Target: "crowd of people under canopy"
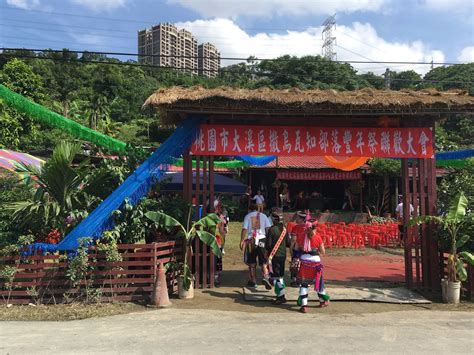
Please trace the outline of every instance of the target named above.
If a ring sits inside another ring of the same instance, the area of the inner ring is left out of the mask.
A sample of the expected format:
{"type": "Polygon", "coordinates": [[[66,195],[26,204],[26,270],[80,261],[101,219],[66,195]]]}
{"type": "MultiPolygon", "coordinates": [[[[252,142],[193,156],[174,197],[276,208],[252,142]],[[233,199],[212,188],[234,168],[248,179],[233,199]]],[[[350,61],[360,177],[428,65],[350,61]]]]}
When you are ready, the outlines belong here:
{"type": "MultiPolygon", "coordinates": [[[[309,194],[304,191],[300,191],[297,195],[292,197],[287,184],[283,184],[279,196],[279,206],[282,211],[296,211],[300,210],[321,211],[327,210],[326,197],[321,193],[317,191],[314,191],[309,194]]],[[[256,203],[258,211],[262,212],[266,209],[271,209],[265,196],[264,190],[260,189],[253,195],[250,186],[241,198],[241,204],[244,208],[249,207],[251,203],[256,203]]],[[[354,196],[349,185],[344,186],[344,198],[340,205],[340,210],[355,210],[354,205],[354,196]]]]}

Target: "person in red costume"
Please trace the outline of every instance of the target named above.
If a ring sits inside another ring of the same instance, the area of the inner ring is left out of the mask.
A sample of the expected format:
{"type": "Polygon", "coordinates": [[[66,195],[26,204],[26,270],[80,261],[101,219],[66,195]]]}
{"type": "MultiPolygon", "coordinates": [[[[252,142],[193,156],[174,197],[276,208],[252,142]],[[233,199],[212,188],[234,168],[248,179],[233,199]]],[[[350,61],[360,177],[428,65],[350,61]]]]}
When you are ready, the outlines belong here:
{"type": "Polygon", "coordinates": [[[306,223],[298,226],[304,225],[304,229],[300,227],[293,231],[296,233],[296,244],[295,249],[301,253],[300,258],[300,265],[298,273],[297,280],[300,285],[298,304],[302,313],[307,313],[309,284],[314,284],[314,289],[318,295],[320,303],[320,308],[329,305],[329,297],[326,293],[323,278],[323,266],[321,262],[321,256],[324,256],[325,250],[323,241],[317,230],[317,224],[311,223],[309,213],[299,212],[298,215],[300,219],[305,219],[306,223]]]}

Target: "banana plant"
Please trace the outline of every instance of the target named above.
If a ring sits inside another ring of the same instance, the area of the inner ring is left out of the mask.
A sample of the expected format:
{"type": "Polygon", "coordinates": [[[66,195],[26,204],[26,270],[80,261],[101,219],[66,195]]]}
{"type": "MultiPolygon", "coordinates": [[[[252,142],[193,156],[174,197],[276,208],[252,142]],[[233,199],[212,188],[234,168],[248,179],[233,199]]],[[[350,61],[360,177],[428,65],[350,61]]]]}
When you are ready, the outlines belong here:
{"type": "Polygon", "coordinates": [[[193,277],[192,271],[188,263],[188,259],[192,254],[192,240],[197,237],[205,244],[210,247],[216,256],[221,257],[221,250],[216,242],[215,232],[217,225],[220,221],[219,217],[215,214],[210,214],[190,225],[191,210],[189,210],[187,228],[174,218],[164,213],[152,211],[146,213],[145,216],[153,222],[154,222],[157,229],[170,233],[175,233],[176,237],[183,239],[185,249],[184,260],[181,262],[174,263],[168,266],[179,272],[179,275],[183,277],[183,285],[185,290],[189,290],[193,277]]]}
{"type": "Polygon", "coordinates": [[[474,255],[466,250],[458,253],[458,249],[470,240],[471,236],[467,235],[460,235],[461,228],[467,223],[473,219],[473,216],[467,213],[468,200],[462,191],[457,195],[446,214],[442,216],[422,216],[415,218],[410,221],[410,225],[417,225],[427,223],[435,223],[445,230],[449,236],[450,248],[450,253],[448,257],[448,282],[465,281],[467,278],[467,272],[464,263],[474,265],[474,255]]]}

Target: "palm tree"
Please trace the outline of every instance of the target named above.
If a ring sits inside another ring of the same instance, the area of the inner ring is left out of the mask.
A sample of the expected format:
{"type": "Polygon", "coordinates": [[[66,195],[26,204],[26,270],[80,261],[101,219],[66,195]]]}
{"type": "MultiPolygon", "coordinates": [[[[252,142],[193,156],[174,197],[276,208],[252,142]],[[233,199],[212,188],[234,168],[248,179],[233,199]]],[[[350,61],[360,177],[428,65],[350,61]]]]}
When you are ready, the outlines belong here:
{"type": "Polygon", "coordinates": [[[110,109],[107,97],[100,95],[98,96],[94,96],[90,103],[90,104],[86,111],[86,115],[89,120],[89,128],[96,130],[102,125],[102,123],[106,121],[110,114],[110,109]]]}
{"type": "Polygon", "coordinates": [[[21,226],[31,228],[40,231],[48,227],[57,228],[64,234],[68,228],[68,217],[75,215],[84,215],[98,199],[87,192],[89,186],[92,182],[87,180],[91,172],[89,161],[85,160],[73,167],[73,160],[81,149],[80,145],[66,142],[61,142],[54,150],[51,158],[39,169],[33,166],[20,165],[18,170],[29,173],[34,183],[31,196],[28,200],[16,202],[7,207],[13,211],[13,219],[21,226]]]}

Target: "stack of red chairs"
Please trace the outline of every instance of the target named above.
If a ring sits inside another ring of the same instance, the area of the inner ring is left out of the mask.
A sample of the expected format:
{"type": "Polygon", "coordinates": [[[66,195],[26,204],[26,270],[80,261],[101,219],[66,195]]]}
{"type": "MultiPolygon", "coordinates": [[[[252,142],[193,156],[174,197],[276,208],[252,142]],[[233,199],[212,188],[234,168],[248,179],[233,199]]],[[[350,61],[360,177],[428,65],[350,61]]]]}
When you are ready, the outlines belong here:
{"type": "Polygon", "coordinates": [[[334,223],[327,222],[327,223],[318,224],[317,231],[321,236],[327,248],[337,247],[342,248],[364,248],[366,245],[370,247],[397,245],[400,243],[400,237],[397,223],[393,222],[368,224],[357,224],[353,223],[345,224],[344,222],[334,223]]]}

